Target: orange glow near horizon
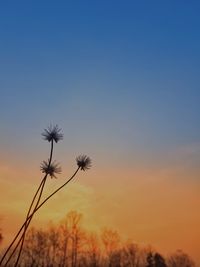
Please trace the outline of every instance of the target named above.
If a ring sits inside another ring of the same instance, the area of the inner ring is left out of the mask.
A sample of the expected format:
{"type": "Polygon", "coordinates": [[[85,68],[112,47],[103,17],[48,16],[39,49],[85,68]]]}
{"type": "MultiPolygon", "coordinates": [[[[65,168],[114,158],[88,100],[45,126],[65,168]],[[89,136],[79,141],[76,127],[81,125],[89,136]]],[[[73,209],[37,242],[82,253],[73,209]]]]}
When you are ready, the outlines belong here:
{"type": "MultiPolygon", "coordinates": [[[[94,168],[87,172],[80,172],[75,181],[49,201],[37,214],[32,222],[32,226],[45,227],[51,221],[57,223],[71,210],[76,210],[84,215],[84,224],[87,229],[97,231],[103,227],[108,227],[117,230],[123,239],[131,239],[135,242],[141,244],[150,245],[164,254],[167,255],[177,249],[181,249],[191,255],[198,264],[200,261],[199,253],[200,241],[200,215],[198,211],[200,206],[199,183],[194,179],[187,177],[197,177],[198,173],[184,169],[184,171],[174,166],[165,170],[157,168],[149,170],[141,169],[136,170],[130,168],[125,170],[107,169],[106,171],[94,168]]],[[[4,242],[5,246],[13,236],[23,221],[27,209],[37,183],[33,185],[30,179],[26,179],[26,174],[20,175],[20,169],[14,170],[2,163],[1,168],[1,226],[5,238],[4,242]],[[16,183],[16,176],[19,180],[16,183]]],[[[50,192],[56,188],[58,184],[62,184],[63,178],[56,180],[50,179],[45,192],[50,192]]],[[[29,176],[35,177],[39,173],[33,173],[29,176]]]]}

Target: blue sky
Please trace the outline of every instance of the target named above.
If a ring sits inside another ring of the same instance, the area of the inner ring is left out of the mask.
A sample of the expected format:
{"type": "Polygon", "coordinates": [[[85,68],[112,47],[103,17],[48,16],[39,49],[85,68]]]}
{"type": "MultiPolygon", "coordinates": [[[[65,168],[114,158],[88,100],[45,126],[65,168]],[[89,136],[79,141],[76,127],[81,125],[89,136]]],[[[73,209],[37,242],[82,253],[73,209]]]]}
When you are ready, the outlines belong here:
{"type": "Polygon", "coordinates": [[[0,6],[0,89],[1,95],[0,102],[1,136],[0,145],[3,152],[23,147],[25,151],[31,140],[35,140],[42,129],[50,123],[58,123],[63,129],[66,134],[66,138],[72,147],[76,144],[94,154],[97,149],[103,150],[101,155],[116,153],[129,156],[142,158],[158,151],[164,153],[166,149],[198,143],[200,134],[199,119],[200,78],[199,73],[200,47],[200,34],[199,29],[200,23],[199,12],[200,4],[196,1],[126,1],[3,1],[0,6]]]}

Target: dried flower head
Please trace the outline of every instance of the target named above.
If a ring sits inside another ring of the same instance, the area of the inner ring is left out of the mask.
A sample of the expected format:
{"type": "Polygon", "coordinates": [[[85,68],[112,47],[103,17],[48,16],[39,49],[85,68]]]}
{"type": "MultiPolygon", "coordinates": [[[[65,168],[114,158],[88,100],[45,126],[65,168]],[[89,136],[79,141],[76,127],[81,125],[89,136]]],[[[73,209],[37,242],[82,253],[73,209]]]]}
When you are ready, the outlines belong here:
{"type": "Polygon", "coordinates": [[[44,133],[43,131],[42,135],[45,141],[46,140],[50,142],[53,140],[54,141],[57,143],[58,141],[63,139],[63,134],[59,132],[61,132],[61,130],[58,126],[58,125],[53,126],[51,125],[46,129],[44,129],[44,133]]]}
{"type": "Polygon", "coordinates": [[[48,175],[50,175],[51,178],[57,178],[55,174],[60,174],[61,172],[61,168],[58,163],[54,162],[56,161],[52,162],[49,166],[49,163],[47,161],[43,161],[40,167],[40,170],[44,173],[48,175]]]}
{"type": "Polygon", "coordinates": [[[79,155],[76,159],[77,164],[80,169],[84,171],[90,169],[92,165],[91,163],[93,162],[91,160],[88,156],[84,155],[79,155]]]}

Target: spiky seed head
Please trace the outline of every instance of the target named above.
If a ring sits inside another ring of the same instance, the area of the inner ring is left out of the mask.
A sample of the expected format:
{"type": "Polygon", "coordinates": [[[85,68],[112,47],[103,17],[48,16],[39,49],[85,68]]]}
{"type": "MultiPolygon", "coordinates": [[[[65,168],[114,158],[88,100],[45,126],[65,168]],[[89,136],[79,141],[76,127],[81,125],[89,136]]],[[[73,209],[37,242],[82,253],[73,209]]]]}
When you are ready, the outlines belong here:
{"type": "Polygon", "coordinates": [[[92,162],[90,158],[88,156],[84,155],[79,155],[76,159],[77,164],[80,169],[84,171],[85,171],[91,168],[92,164],[92,162]]]}
{"type": "Polygon", "coordinates": [[[57,143],[58,141],[63,139],[63,134],[59,132],[61,132],[61,130],[58,126],[58,125],[53,126],[51,125],[46,129],[44,129],[44,133],[43,131],[42,135],[45,141],[46,140],[50,142],[53,140],[54,141],[57,143]]]}
{"type": "Polygon", "coordinates": [[[49,162],[45,161],[44,160],[41,164],[40,169],[42,172],[43,173],[47,174],[45,175],[50,175],[51,178],[57,178],[55,174],[60,174],[61,172],[61,168],[58,163],[55,162],[57,161],[52,162],[49,166],[49,162]]]}

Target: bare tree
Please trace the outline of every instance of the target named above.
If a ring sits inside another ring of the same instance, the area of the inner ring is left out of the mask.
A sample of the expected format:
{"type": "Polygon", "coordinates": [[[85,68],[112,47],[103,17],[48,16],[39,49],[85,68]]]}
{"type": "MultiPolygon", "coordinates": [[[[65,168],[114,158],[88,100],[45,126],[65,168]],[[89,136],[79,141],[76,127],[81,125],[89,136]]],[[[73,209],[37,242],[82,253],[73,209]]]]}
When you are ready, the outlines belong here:
{"type": "Polygon", "coordinates": [[[135,244],[131,242],[129,242],[125,244],[122,250],[122,266],[125,267],[138,267],[139,265],[139,261],[140,253],[138,245],[135,244]]]}
{"type": "MultiPolygon", "coordinates": [[[[131,242],[123,243],[116,231],[109,229],[105,229],[101,232],[100,236],[96,233],[86,232],[82,226],[82,214],[75,211],[71,211],[66,216],[58,225],[52,225],[45,229],[39,229],[31,228],[27,233],[24,246],[24,251],[20,263],[20,267],[195,267],[194,263],[189,256],[181,251],[178,251],[169,257],[168,261],[165,261],[164,257],[150,247],[141,247],[131,242]]],[[[17,252],[6,266],[7,267],[13,267],[16,261],[17,252]]]]}
{"type": "Polygon", "coordinates": [[[119,250],[120,242],[120,238],[118,233],[117,232],[110,229],[105,229],[107,228],[103,229],[102,234],[101,236],[104,247],[105,253],[107,255],[108,261],[108,267],[113,266],[114,263],[112,263],[117,261],[120,262],[121,258],[121,254],[119,250]]]}
{"type": "Polygon", "coordinates": [[[65,219],[61,221],[59,228],[59,232],[61,237],[61,242],[60,246],[61,250],[61,266],[63,267],[67,267],[68,265],[68,251],[69,247],[68,247],[70,235],[70,232],[67,218],[65,218],[65,219]]]}
{"type": "Polygon", "coordinates": [[[164,257],[160,254],[159,253],[155,253],[154,256],[154,266],[157,267],[167,267],[164,257]]]}
{"type": "Polygon", "coordinates": [[[68,225],[69,233],[69,244],[71,247],[71,267],[77,267],[77,262],[80,251],[85,239],[85,233],[81,227],[82,214],[79,213],[75,211],[72,211],[68,213],[66,217],[66,225],[68,225]]]}
{"type": "Polygon", "coordinates": [[[87,237],[87,242],[88,246],[87,251],[89,259],[89,266],[93,267],[97,267],[100,266],[100,259],[101,255],[100,250],[100,243],[97,234],[93,233],[89,233],[87,237]]]}
{"type": "Polygon", "coordinates": [[[195,267],[195,264],[191,258],[185,253],[180,250],[178,250],[170,256],[168,260],[168,266],[171,267],[195,267]]]}
{"type": "MultiPolygon", "coordinates": [[[[0,231],[0,244],[1,244],[3,240],[3,236],[1,232],[0,231]]],[[[1,231],[1,228],[0,230],[1,231]]]]}

